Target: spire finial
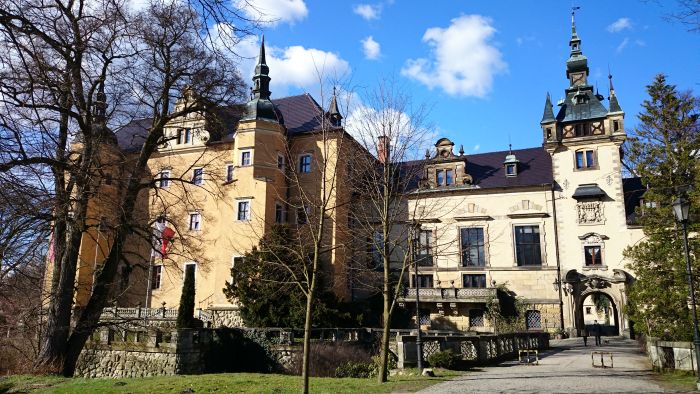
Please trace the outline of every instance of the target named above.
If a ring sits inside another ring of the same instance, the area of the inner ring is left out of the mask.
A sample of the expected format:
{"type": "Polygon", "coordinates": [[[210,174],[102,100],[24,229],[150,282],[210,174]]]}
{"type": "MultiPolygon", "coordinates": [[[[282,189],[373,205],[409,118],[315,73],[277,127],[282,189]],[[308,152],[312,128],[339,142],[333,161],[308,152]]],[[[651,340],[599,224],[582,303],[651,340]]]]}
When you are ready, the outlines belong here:
{"type": "Polygon", "coordinates": [[[104,121],[104,117],[106,116],[106,110],[107,106],[106,101],[105,86],[104,79],[100,79],[98,86],[98,90],[96,94],[94,106],[95,106],[95,116],[98,117],[99,121],[104,121]]]}
{"type": "Polygon", "coordinates": [[[512,144],[510,143],[508,144],[509,148],[509,155],[512,155],[512,144]]]}
{"type": "Polygon", "coordinates": [[[266,63],[265,47],[264,34],[262,38],[259,55],[258,62],[255,68],[255,74],[253,78],[254,85],[253,92],[255,98],[268,99],[270,98],[269,84],[270,80],[269,73],[269,68],[266,63]]]}
{"type": "Polygon", "coordinates": [[[460,144],[460,151],[459,149],[460,156],[463,156],[464,154],[464,149],[463,144],[460,144]]]}
{"type": "Polygon", "coordinates": [[[428,160],[430,159],[430,153],[429,149],[426,149],[425,155],[425,159],[428,160]]]}

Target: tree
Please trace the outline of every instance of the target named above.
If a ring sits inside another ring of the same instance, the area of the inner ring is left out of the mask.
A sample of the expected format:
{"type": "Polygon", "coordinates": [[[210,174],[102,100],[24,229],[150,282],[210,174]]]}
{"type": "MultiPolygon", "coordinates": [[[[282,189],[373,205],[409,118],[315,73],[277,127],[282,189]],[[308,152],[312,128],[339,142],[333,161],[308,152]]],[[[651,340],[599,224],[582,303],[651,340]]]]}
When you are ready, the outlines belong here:
{"type": "Polygon", "coordinates": [[[99,322],[100,315],[111,293],[118,266],[125,260],[125,240],[132,230],[147,234],[151,231],[133,217],[140,194],[156,184],[148,172],[148,160],[166,139],[164,127],[174,119],[192,114],[211,113],[218,105],[230,103],[242,97],[243,85],[229,58],[214,44],[207,30],[213,17],[233,34],[246,33],[233,25],[235,14],[223,2],[202,0],[190,3],[154,1],[142,11],[134,12],[126,7],[124,2],[108,0],[97,2],[78,0],[49,2],[42,0],[19,1],[11,0],[0,5],[0,40],[4,49],[0,56],[3,67],[0,83],[0,138],[2,142],[0,172],[10,176],[25,172],[41,174],[36,183],[46,189],[42,202],[48,203],[50,217],[45,219],[53,228],[49,293],[47,321],[38,364],[42,369],[70,376],[85,342],[99,322]],[[105,261],[95,278],[89,298],[84,308],[75,315],[73,305],[76,270],[83,236],[101,223],[100,217],[93,217],[90,205],[100,193],[108,198],[116,215],[109,224],[111,242],[105,253],[105,261]],[[109,127],[118,127],[135,118],[150,118],[143,141],[131,153],[120,152],[109,127]],[[196,92],[195,98],[176,108],[175,102],[185,92],[196,92]],[[107,193],[105,186],[114,174],[118,192],[107,193]]]}
{"type": "MultiPolygon", "coordinates": [[[[275,225],[260,241],[258,246],[245,254],[232,269],[232,279],[223,290],[231,302],[237,302],[240,306],[240,313],[245,325],[249,327],[279,327],[298,328],[303,327],[305,316],[305,297],[294,283],[292,272],[297,276],[302,276],[304,262],[297,257],[300,253],[293,253],[295,246],[292,229],[283,225],[275,225]]],[[[313,306],[312,325],[316,327],[348,327],[354,325],[353,318],[346,305],[340,302],[331,291],[321,291],[313,306]]]]}
{"type": "Polygon", "coordinates": [[[378,381],[382,383],[387,381],[391,320],[404,284],[406,270],[412,261],[408,246],[417,237],[414,226],[409,224],[410,219],[419,220],[429,209],[421,213],[409,212],[408,196],[418,185],[424,171],[424,163],[419,159],[427,146],[429,136],[425,122],[427,108],[421,104],[414,107],[407,94],[401,92],[395,84],[381,82],[377,88],[364,97],[364,103],[350,116],[349,125],[355,138],[363,148],[364,153],[353,156],[352,165],[354,172],[353,192],[357,198],[351,216],[355,226],[353,233],[359,250],[367,250],[369,255],[355,262],[354,270],[355,282],[363,284],[368,292],[382,293],[382,333],[378,381]]]}
{"type": "MultiPolygon", "coordinates": [[[[691,202],[690,241],[691,251],[700,245],[697,236],[698,224],[697,219],[700,212],[700,193],[698,155],[700,147],[698,116],[700,108],[700,101],[689,92],[679,92],[676,87],[668,83],[664,75],[657,75],[652,84],[647,87],[650,98],[643,103],[644,111],[639,115],[640,123],[630,139],[627,161],[647,187],[642,206],[636,209],[646,238],[625,250],[625,255],[630,261],[627,267],[635,273],[636,279],[629,292],[628,310],[638,329],[648,335],[659,336],[667,332],[679,341],[692,338],[691,318],[689,314],[685,262],[683,252],[683,236],[676,221],[671,204],[680,193],[686,193],[691,202]]],[[[694,259],[693,271],[697,275],[700,264],[694,259]]]]}
{"type": "Polygon", "coordinates": [[[178,309],[176,325],[179,328],[194,328],[194,314],[195,292],[195,265],[188,265],[185,270],[185,276],[182,288],[182,292],[178,309]]]}

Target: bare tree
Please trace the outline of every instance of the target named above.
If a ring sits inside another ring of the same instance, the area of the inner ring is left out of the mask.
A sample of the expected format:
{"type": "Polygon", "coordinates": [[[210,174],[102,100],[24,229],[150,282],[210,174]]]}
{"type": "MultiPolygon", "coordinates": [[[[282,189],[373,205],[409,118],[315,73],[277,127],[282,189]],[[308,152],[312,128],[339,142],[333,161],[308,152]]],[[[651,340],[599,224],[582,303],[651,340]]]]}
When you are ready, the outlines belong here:
{"type": "Polygon", "coordinates": [[[131,13],[120,0],[105,0],[97,2],[79,0],[59,1],[32,0],[28,1],[6,1],[0,8],[0,40],[6,49],[0,56],[0,112],[3,152],[0,173],[9,174],[38,168],[51,174],[51,180],[45,183],[49,192],[44,197],[50,205],[53,241],[47,323],[38,365],[49,371],[72,375],[79,354],[86,340],[97,325],[110,293],[117,269],[124,257],[126,236],[141,224],[134,221],[134,212],[140,195],[155,184],[148,170],[148,160],[168,138],[163,132],[170,121],[192,114],[210,113],[218,106],[242,97],[242,84],[229,59],[203,37],[208,37],[207,18],[231,14],[221,2],[200,0],[198,8],[191,4],[155,2],[138,14],[131,13]],[[116,182],[111,211],[117,213],[110,226],[111,240],[103,266],[95,276],[90,297],[81,312],[73,309],[74,286],[81,242],[84,234],[100,224],[91,215],[94,195],[106,195],[113,178],[116,182]],[[109,129],[144,115],[151,119],[131,152],[123,152],[109,129]],[[174,100],[185,92],[193,92],[182,106],[176,106],[174,100]],[[71,330],[71,318],[76,322],[71,330]]]}
{"type": "Polygon", "coordinates": [[[377,291],[382,294],[383,301],[381,357],[378,381],[383,384],[387,379],[387,364],[389,355],[390,323],[404,282],[405,274],[413,259],[408,247],[416,236],[411,221],[426,217],[431,211],[422,205],[420,213],[414,209],[420,205],[409,206],[408,198],[420,185],[424,177],[424,161],[420,159],[429,142],[430,134],[426,123],[427,107],[423,105],[414,106],[409,97],[392,82],[382,82],[363,99],[363,104],[359,106],[351,117],[349,127],[366,154],[353,156],[351,165],[355,174],[351,177],[356,180],[353,186],[357,201],[352,216],[354,224],[354,237],[360,244],[359,250],[368,250],[368,259],[359,259],[354,266],[355,282],[363,284],[364,290],[370,293],[377,291]],[[369,261],[370,271],[363,263],[369,261]],[[379,271],[379,278],[374,275],[379,271]]]}

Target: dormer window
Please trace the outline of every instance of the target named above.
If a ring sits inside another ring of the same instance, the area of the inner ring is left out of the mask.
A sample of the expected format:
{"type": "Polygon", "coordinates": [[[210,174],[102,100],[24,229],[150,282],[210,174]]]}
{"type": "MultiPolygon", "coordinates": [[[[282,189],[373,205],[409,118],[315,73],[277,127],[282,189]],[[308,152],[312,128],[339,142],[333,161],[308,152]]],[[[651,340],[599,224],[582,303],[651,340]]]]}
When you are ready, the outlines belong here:
{"type": "Polygon", "coordinates": [[[518,165],[519,161],[515,155],[513,154],[511,149],[504,162],[505,173],[506,177],[517,177],[518,165]]]}
{"type": "Polygon", "coordinates": [[[454,171],[451,169],[447,169],[445,172],[446,177],[445,178],[445,185],[448,186],[453,185],[454,183],[454,171]]]}

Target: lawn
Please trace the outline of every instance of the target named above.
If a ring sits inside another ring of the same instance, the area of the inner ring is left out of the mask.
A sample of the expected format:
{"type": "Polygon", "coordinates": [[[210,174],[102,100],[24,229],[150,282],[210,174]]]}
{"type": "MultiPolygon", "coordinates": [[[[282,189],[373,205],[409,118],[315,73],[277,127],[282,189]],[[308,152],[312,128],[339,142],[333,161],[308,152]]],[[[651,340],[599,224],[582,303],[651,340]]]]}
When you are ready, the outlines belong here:
{"type": "Polygon", "coordinates": [[[656,379],[665,387],[671,391],[685,392],[690,391],[695,391],[697,376],[689,371],[668,371],[656,375],[656,379]]]}
{"type": "MultiPolygon", "coordinates": [[[[301,379],[297,376],[270,374],[240,373],[166,376],[160,377],[120,379],[98,379],[66,378],[46,376],[12,376],[0,379],[0,394],[9,393],[169,393],[181,394],[202,393],[295,393],[300,391],[301,379]]],[[[391,376],[389,382],[381,385],[377,384],[375,379],[335,378],[311,378],[311,393],[385,393],[397,391],[406,392],[413,392],[455,377],[463,374],[463,372],[435,369],[436,377],[408,376],[391,376]]]]}

